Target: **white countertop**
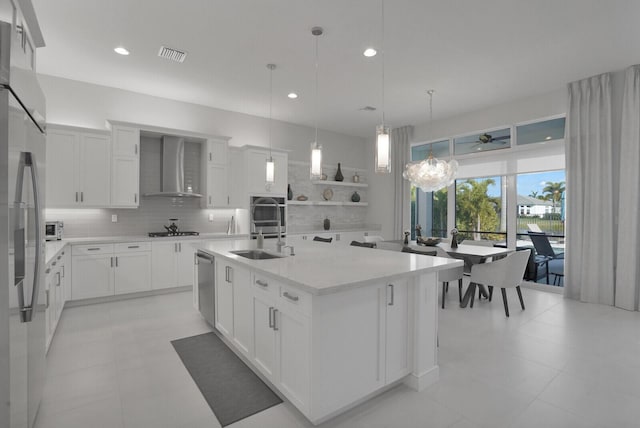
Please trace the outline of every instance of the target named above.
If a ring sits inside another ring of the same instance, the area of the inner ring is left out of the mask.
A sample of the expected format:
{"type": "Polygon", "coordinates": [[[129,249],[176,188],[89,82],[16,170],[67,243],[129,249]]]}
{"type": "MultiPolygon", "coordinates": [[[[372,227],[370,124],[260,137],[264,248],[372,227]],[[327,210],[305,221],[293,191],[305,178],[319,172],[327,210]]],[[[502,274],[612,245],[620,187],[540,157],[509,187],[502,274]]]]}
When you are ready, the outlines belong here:
{"type": "Polygon", "coordinates": [[[146,235],[135,236],[107,236],[97,237],[75,238],[69,238],[58,241],[46,241],[46,247],[45,264],[47,264],[67,245],[79,244],[88,245],[112,243],[144,242],[149,241],[153,242],[158,241],[187,241],[191,240],[196,241],[221,240],[246,239],[247,235],[229,235],[225,233],[207,233],[194,236],[162,237],[150,237],[146,235]]]}
{"type": "MultiPolygon", "coordinates": [[[[264,260],[252,260],[230,253],[235,250],[255,249],[256,240],[237,240],[235,241],[207,242],[195,246],[200,250],[244,266],[254,271],[271,277],[316,295],[327,294],[374,283],[462,266],[462,261],[445,258],[433,257],[407,253],[384,251],[359,247],[332,245],[318,242],[298,243],[295,247],[296,256],[289,256],[289,248],[282,249],[286,257],[264,260]]],[[[275,252],[275,243],[270,240],[265,242],[265,251],[275,252]]]]}

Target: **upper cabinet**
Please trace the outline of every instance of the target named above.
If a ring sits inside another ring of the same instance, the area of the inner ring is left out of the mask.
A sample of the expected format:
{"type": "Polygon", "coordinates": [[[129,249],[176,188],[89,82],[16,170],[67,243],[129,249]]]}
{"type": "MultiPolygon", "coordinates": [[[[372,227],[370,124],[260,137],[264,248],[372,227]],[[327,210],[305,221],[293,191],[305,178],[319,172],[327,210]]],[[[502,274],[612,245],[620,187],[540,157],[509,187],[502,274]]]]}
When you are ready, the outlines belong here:
{"type": "Polygon", "coordinates": [[[286,196],[287,192],[288,162],[288,156],[286,152],[252,147],[246,148],[246,162],[247,190],[249,195],[260,195],[265,194],[277,196],[286,196]],[[275,170],[274,183],[270,188],[266,185],[266,162],[269,157],[273,158],[275,170]]]}
{"type": "Polygon", "coordinates": [[[111,151],[111,140],[107,132],[76,128],[49,125],[47,133],[47,207],[58,208],[109,207],[110,203],[111,151]]]}
{"type": "Polygon", "coordinates": [[[231,201],[230,177],[228,141],[220,139],[209,139],[202,144],[202,161],[201,166],[204,186],[203,199],[201,204],[203,208],[226,208],[230,207],[231,201]]]}
{"type": "Polygon", "coordinates": [[[113,143],[111,157],[112,170],[111,191],[111,206],[119,208],[137,208],[139,205],[139,179],[140,157],[140,129],[128,126],[112,125],[112,132],[113,143]]]}

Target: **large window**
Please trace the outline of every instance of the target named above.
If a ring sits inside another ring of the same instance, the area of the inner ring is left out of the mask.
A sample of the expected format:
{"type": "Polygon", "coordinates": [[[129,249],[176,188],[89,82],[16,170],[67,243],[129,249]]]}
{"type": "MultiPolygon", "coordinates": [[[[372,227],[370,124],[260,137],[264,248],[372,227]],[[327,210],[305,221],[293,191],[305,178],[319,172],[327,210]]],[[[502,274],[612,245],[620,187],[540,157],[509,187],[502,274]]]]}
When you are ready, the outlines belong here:
{"type": "Polygon", "coordinates": [[[456,226],[462,239],[485,240],[503,241],[506,236],[506,196],[503,191],[503,185],[504,177],[498,176],[460,180],[456,180],[456,226]]]}

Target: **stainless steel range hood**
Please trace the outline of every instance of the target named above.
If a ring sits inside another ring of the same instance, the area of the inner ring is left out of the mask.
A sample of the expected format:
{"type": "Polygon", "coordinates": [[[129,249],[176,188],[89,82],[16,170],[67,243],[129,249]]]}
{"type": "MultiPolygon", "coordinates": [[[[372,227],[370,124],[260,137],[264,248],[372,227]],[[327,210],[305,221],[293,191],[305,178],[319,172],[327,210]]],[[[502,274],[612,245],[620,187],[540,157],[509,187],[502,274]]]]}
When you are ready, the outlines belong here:
{"type": "Polygon", "coordinates": [[[194,197],[201,198],[202,194],[193,193],[185,191],[184,176],[184,138],[172,136],[162,136],[162,186],[160,192],[147,193],[143,196],[154,197],[194,197]]]}

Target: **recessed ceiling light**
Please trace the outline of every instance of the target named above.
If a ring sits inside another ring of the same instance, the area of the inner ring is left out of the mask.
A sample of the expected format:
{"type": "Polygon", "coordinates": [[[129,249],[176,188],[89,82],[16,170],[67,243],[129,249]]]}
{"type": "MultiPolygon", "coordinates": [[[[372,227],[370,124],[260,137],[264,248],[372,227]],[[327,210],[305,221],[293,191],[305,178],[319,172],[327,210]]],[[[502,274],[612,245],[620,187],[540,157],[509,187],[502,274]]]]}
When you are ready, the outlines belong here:
{"type": "Polygon", "coordinates": [[[546,140],[550,140],[553,138],[550,136],[548,136],[544,139],[546,140]]]}
{"type": "Polygon", "coordinates": [[[376,55],[377,53],[377,51],[375,49],[371,48],[367,48],[363,53],[365,57],[372,57],[376,55]]]}
{"type": "Polygon", "coordinates": [[[294,99],[298,98],[298,94],[297,94],[293,92],[292,92],[287,95],[289,99],[294,99]]]}
{"type": "Polygon", "coordinates": [[[121,46],[114,48],[114,51],[119,54],[125,56],[130,54],[130,52],[125,48],[121,46]]]}

